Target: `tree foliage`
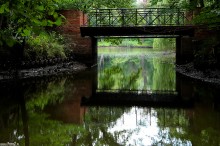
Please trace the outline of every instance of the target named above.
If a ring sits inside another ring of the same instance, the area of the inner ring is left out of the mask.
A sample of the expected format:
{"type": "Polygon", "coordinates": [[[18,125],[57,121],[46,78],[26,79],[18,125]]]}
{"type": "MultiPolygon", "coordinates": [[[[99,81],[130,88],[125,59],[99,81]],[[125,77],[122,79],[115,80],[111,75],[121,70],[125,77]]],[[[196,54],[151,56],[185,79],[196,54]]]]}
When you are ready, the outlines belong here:
{"type": "Polygon", "coordinates": [[[58,2],[59,8],[60,9],[76,9],[81,10],[85,12],[86,12],[90,9],[105,8],[129,8],[133,6],[135,1],[133,0],[101,0],[61,0],[58,2]]]}
{"type": "Polygon", "coordinates": [[[8,46],[12,46],[17,42],[22,41],[24,37],[30,36],[32,32],[39,32],[39,30],[43,27],[49,26],[60,25],[62,21],[62,19],[56,11],[57,7],[56,2],[58,1],[56,0],[46,0],[48,1],[40,0],[36,1],[28,0],[18,0],[12,1],[4,0],[0,2],[0,45],[3,45],[5,42],[8,46]]]}
{"type": "Polygon", "coordinates": [[[0,46],[6,44],[11,47],[17,42],[22,42],[24,38],[30,36],[33,32],[37,33],[41,32],[40,28],[44,28],[48,26],[61,25],[62,21],[62,17],[58,14],[56,10],[61,9],[76,9],[81,10],[86,12],[90,9],[95,8],[111,8],[132,7],[134,3],[134,0],[116,0],[112,1],[106,0],[67,0],[46,0],[48,1],[42,0],[35,1],[29,0],[13,0],[15,1],[2,0],[0,3],[0,46]]]}
{"type": "Polygon", "coordinates": [[[199,15],[194,19],[194,23],[196,24],[208,26],[210,28],[218,28],[219,30],[220,22],[220,7],[218,8],[214,8],[214,9],[211,7],[205,7],[200,14],[201,15],[199,15]]]}

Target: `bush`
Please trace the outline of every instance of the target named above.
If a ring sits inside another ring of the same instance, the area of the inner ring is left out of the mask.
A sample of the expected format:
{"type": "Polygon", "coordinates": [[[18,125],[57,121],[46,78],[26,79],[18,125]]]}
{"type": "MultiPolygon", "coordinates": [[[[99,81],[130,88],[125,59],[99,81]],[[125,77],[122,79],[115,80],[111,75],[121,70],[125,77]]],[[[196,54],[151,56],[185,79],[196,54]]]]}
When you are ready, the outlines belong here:
{"type": "Polygon", "coordinates": [[[55,32],[49,32],[51,33],[44,32],[39,35],[34,35],[29,38],[28,38],[26,47],[24,51],[24,54],[25,60],[38,60],[46,58],[52,58],[57,57],[62,58],[66,58],[66,51],[68,48],[63,37],[55,32]]]}

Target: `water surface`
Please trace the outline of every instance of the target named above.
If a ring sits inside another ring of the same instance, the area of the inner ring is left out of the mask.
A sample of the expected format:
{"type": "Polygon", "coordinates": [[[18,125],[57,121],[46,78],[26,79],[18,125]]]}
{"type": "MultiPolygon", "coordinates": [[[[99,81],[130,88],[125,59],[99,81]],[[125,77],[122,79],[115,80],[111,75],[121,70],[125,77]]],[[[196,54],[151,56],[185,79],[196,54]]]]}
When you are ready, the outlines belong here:
{"type": "Polygon", "coordinates": [[[59,146],[63,145],[68,146],[85,146],[89,145],[100,146],[105,145],[112,146],[123,145],[127,146],[166,145],[183,145],[190,146],[211,145],[216,146],[220,145],[220,111],[219,88],[201,83],[182,77],[175,72],[175,52],[160,52],[148,50],[138,50],[132,49],[133,53],[114,52],[116,50],[103,50],[99,52],[98,63],[97,69],[92,69],[75,74],[66,76],[53,76],[48,78],[26,79],[0,83],[0,143],[12,142],[16,142],[20,145],[33,146],[59,146]],[[180,104],[170,101],[173,97],[185,104],[180,104]],[[166,103],[172,105],[160,104],[156,102],[166,103]],[[131,104],[125,104],[131,100],[131,104]],[[152,98],[148,102],[148,97],[152,98]],[[114,99],[113,104],[111,99],[114,99]],[[142,102],[143,104],[136,104],[142,102]]]}

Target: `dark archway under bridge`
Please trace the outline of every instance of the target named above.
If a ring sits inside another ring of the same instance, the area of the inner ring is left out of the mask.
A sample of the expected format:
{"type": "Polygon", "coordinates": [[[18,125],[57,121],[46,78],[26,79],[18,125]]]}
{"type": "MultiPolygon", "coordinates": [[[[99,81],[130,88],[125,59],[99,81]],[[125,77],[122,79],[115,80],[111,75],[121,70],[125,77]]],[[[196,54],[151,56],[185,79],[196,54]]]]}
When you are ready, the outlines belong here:
{"type": "Polygon", "coordinates": [[[176,63],[179,64],[183,64],[189,62],[193,59],[193,43],[195,28],[194,26],[157,26],[127,27],[86,27],[82,26],[84,27],[80,27],[80,29],[82,37],[90,37],[92,41],[92,48],[93,64],[95,64],[97,59],[97,39],[104,38],[175,38],[176,40],[176,63]]]}

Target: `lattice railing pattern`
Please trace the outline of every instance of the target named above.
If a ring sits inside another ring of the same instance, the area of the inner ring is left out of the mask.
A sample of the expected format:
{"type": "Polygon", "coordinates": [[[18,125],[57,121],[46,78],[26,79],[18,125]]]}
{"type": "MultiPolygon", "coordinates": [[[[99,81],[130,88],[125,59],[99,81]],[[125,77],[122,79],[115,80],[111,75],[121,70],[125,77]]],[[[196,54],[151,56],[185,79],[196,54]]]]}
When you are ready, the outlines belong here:
{"type": "Polygon", "coordinates": [[[177,26],[190,24],[190,21],[185,17],[185,13],[183,10],[179,9],[159,8],[146,8],[126,9],[122,8],[120,9],[94,9],[90,11],[87,15],[87,21],[84,22],[84,26],[96,27],[107,26],[113,26],[111,27],[118,26],[123,26],[121,27],[128,26],[177,26]]]}

